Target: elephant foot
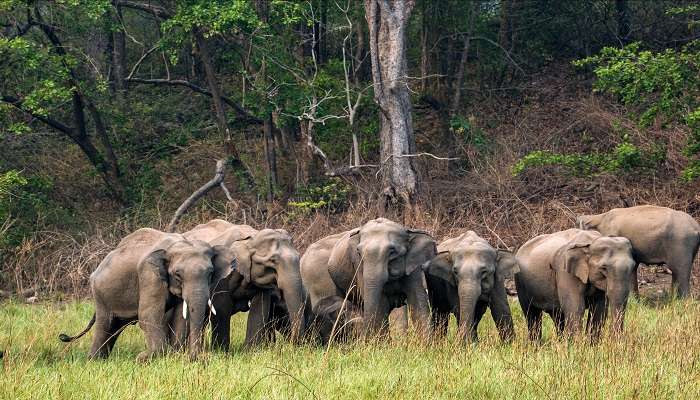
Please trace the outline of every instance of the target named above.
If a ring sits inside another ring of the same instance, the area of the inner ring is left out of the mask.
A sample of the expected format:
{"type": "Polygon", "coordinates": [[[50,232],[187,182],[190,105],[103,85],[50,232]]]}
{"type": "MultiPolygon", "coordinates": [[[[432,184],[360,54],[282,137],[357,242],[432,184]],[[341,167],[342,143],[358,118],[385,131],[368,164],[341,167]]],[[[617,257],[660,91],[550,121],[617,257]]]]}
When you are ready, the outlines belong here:
{"type": "Polygon", "coordinates": [[[156,355],[152,352],[147,350],[143,351],[137,355],[136,360],[139,363],[147,363],[151,361],[154,357],[156,355]]]}

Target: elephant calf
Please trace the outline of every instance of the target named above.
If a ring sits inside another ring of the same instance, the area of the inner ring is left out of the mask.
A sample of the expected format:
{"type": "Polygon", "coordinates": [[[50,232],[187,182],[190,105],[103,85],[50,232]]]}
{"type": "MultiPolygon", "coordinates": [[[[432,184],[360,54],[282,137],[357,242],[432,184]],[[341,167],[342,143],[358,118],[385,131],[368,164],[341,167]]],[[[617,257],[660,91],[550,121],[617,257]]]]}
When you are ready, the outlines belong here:
{"type": "MultiPolygon", "coordinates": [[[[672,272],[672,287],[679,297],[687,297],[690,292],[690,281],[692,268],[700,242],[700,224],[686,213],[668,208],[648,205],[613,209],[603,214],[580,216],[577,220],[578,228],[595,230],[606,236],[622,236],[628,238],[632,245],[636,262],[647,264],[665,264],[672,272]]],[[[636,271],[632,277],[632,286],[634,290],[638,290],[636,271]]]]}
{"type": "Polygon", "coordinates": [[[569,230],[538,236],[528,241],[518,250],[516,257],[520,270],[515,276],[518,298],[527,322],[530,340],[541,340],[542,312],[547,312],[554,320],[558,333],[566,332],[571,335],[577,333],[581,328],[584,311],[589,310],[587,328],[593,339],[597,340],[610,307],[613,318],[613,328],[617,333],[622,330],[629,289],[629,281],[636,265],[634,260],[630,241],[622,237],[606,237],[596,231],[569,230]]]}
{"type": "Polygon", "coordinates": [[[89,358],[103,358],[108,356],[123,328],[127,325],[137,320],[144,333],[147,349],[138,356],[138,361],[144,361],[165,351],[168,346],[168,333],[166,313],[177,304],[183,304],[182,315],[190,320],[190,357],[195,359],[202,347],[201,333],[207,317],[211,284],[228,277],[235,268],[235,259],[228,248],[210,245],[200,241],[188,240],[181,235],[162,232],[144,227],[125,237],[114,250],[107,255],[90,277],[90,282],[95,304],[95,312],[87,328],[73,338],[61,333],[60,340],[70,342],[82,336],[95,324],[95,332],[89,358]]]}
{"type": "Polygon", "coordinates": [[[477,327],[486,309],[490,307],[492,316],[499,331],[502,340],[509,341],[514,337],[513,323],[504,284],[505,277],[519,271],[518,266],[512,253],[495,249],[485,240],[471,230],[457,237],[446,240],[437,247],[438,253],[436,257],[422,265],[426,275],[426,281],[432,313],[432,321],[435,332],[443,337],[447,331],[450,313],[455,315],[459,323],[458,335],[464,339],[469,337],[473,340],[477,340],[477,327]]]}
{"type": "Polygon", "coordinates": [[[413,320],[419,330],[427,334],[429,315],[428,299],[423,283],[423,274],[419,266],[435,256],[435,244],[432,238],[424,232],[410,230],[390,220],[379,218],[368,222],[361,227],[324,238],[311,245],[301,259],[301,276],[309,295],[313,313],[317,319],[322,340],[328,343],[334,326],[343,327],[350,321],[362,321],[358,324],[369,333],[387,333],[389,311],[405,304],[409,306],[413,320]],[[347,318],[339,320],[341,309],[347,318]]]}

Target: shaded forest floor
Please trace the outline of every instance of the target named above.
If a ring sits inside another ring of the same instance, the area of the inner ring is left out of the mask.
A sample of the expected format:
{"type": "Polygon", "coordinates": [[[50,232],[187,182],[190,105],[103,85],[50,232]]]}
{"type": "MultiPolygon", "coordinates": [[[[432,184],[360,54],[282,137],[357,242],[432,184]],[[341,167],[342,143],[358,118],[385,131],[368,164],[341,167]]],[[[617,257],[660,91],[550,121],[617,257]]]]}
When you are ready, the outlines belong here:
{"type": "MultiPolygon", "coordinates": [[[[681,152],[688,133],[675,126],[639,127],[625,110],[610,99],[591,94],[590,82],[567,65],[551,66],[506,89],[467,88],[463,116],[469,128],[451,131],[444,109],[430,99],[414,98],[414,121],[418,150],[461,159],[449,162],[422,157],[415,161],[422,180],[419,213],[402,223],[429,231],[439,242],[471,228],[497,247],[514,249],[535,235],[573,227],[576,215],[638,204],[656,204],[683,210],[700,219],[700,183],[686,184],[677,179],[686,159],[681,152]],[[514,176],[511,168],[522,156],[539,149],[560,153],[607,153],[624,139],[643,149],[665,148],[665,158],[653,171],[637,170],[578,175],[561,166],[536,167],[514,176]]],[[[184,146],[167,146],[168,157],[156,162],[143,184],[142,202],[122,211],[101,196],[99,181],[76,151],[66,158],[57,149],[67,144],[50,134],[6,139],[2,150],[17,163],[33,159],[26,172],[50,174],[53,181],[53,197],[69,211],[62,225],[40,229],[4,258],[0,273],[0,289],[45,299],[86,294],[88,276],[108,251],[127,233],[143,225],[163,229],[182,200],[212,176],[215,160],[223,156],[216,140],[205,138],[189,140],[184,146]]],[[[267,204],[256,190],[242,188],[233,173],[225,178],[235,201],[227,202],[221,191],[213,191],[185,216],[178,229],[183,231],[215,217],[259,227],[287,228],[301,252],[321,237],[357,226],[378,215],[376,196],[380,189],[375,170],[341,180],[340,184],[350,191],[335,208],[311,211],[287,205],[281,200],[267,204]]],[[[655,297],[668,288],[670,277],[660,268],[643,269],[642,292],[655,297]]],[[[258,135],[240,132],[240,148],[251,150],[246,155],[249,166],[256,172],[264,170],[264,160],[255,156],[263,153],[258,135]]],[[[298,171],[292,154],[280,153],[280,181],[293,182],[298,171]]],[[[693,283],[696,296],[700,282],[700,268],[697,261],[693,283]]],[[[151,127],[153,135],[163,129],[178,130],[177,126],[151,127]]],[[[181,106],[194,113],[197,99],[181,106]]]]}

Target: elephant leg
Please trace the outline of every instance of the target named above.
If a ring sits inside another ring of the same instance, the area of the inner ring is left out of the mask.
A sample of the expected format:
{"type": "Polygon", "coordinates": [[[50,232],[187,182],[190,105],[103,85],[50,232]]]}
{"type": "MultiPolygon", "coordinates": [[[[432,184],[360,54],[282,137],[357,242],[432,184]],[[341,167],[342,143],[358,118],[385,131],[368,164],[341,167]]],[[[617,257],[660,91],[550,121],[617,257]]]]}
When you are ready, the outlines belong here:
{"type": "Polygon", "coordinates": [[[429,327],[430,323],[430,311],[428,295],[425,286],[425,279],[424,275],[419,268],[406,278],[405,293],[407,297],[407,303],[410,313],[411,321],[417,333],[425,338],[429,338],[430,331],[429,327]]]}
{"type": "Polygon", "coordinates": [[[110,347],[108,342],[109,342],[113,334],[112,327],[114,318],[112,317],[112,313],[103,305],[97,300],[95,310],[95,319],[93,339],[90,351],[88,357],[90,359],[95,359],[106,358],[109,354],[110,347]]]}
{"type": "Polygon", "coordinates": [[[390,321],[390,325],[393,326],[398,333],[404,335],[407,333],[408,327],[408,313],[407,306],[404,306],[393,309],[390,313],[389,319],[390,321]]]}
{"type": "Polygon", "coordinates": [[[557,335],[560,336],[564,334],[565,326],[565,322],[566,320],[564,314],[561,310],[556,310],[549,312],[550,317],[552,318],[557,335]]]}
{"type": "Polygon", "coordinates": [[[183,303],[181,302],[170,311],[168,330],[171,345],[178,351],[184,350],[187,344],[188,334],[187,320],[182,317],[182,313],[183,303]]]}
{"type": "Polygon", "coordinates": [[[561,309],[564,319],[564,330],[568,336],[573,336],[579,333],[581,329],[582,321],[585,310],[585,302],[583,296],[578,293],[563,293],[559,292],[559,300],[561,305],[561,309]]]}
{"type": "Polygon", "coordinates": [[[534,342],[540,342],[542,334],[542,314],[543,310],[533,306],[531,306],[526,309],[525,314],[527,324],[529,339],[534,342]]]}
{"type": "Polygon", "coordinates": [[[589,308],[589,314],[587,326],[587,331],[590,335],[593,343],[598,342],[607,314],[608,304],[605,294],[596,296],[595,299],[589,308]]]}
{"type": "Polygon", "coordinates": [[[167,322],[165,319],[165,301],[151,303],[145,302],[141,299],[139,310],[139,326],[144,333],[147,349],[137,356],[137,361],[143,362],[148,360],[154,356],[164,354],[168,348],[167,322]]]}
{"type": "Polygon", "coordinates": [[[434,333],[437,337],[443,338],[447,335],[448,329],[449,319],[450,313],[437,310],[433,310],[431,317],[431,321],[432,329],[434,333]]]}
{"type": "Polygon", "coordinates": [[[231,316],[230,314],[221,312],[220,314],[211,318],[212,328],[211,339],[212,337],[212,349],[220,351],[228,351],[230,344],[230,322],[231,316]]]}
{"type": "Polygon", "coordinates": [[[690,293],[690,281],[693,264],[693,256],[689,257],[683,254],[674,256],[668,264],[668,268],[672,271],[672,289],[675,295],[681,298],[687,297],[690,293]]]}
{"type": "Polygon", "coordinates": [[[131,319],[127,319],[113,318],[111,326],[111,334],[106,344],[108,354],[111,352],[119,336],[123,331],[125,327],[136,322],[131,319]]]}
{"type": "Polygon", "coordinates": [[[270,337],[268,330],[271,329],[270,322],[272,304],[271,303],[272,299],[269,293],[266,291],[258,294],[252,299],[246,328],[245,347],[249,348],[259,346],[269,341],[270,337]]]}
{"type": "Polygon", "coordinates": [[[638,279],[639,267],[639,263],[637,263],[637,264],[634,268],[631,276],[630,287],[631,290],[635,297],[639,298],[639,288],[638,279]]]}
{"type": "Polygon", "coordinates": [[[473,342],[478,342],[478,334],[477,330],[480,322],[488,307],[488,303],[482,301],[478,301],[475,308],[473,321],[471,323],[471,338],[473,342]]]}
{"type": "Polygon", "coordinates": [[[497,328],[502,341],[507,342],[511,341],[515,336],[514,326],[506,291],[502,281],[499,281],[495,286],[489,300],[489,305],[492,317],[497,328]]]}

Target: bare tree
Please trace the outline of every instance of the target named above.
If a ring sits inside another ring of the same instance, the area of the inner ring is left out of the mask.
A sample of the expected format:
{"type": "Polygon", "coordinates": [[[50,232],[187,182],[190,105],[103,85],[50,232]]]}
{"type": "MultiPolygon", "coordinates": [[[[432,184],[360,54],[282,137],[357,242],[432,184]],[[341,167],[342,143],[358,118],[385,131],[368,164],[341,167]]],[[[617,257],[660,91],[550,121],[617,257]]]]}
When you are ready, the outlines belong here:
{"type": "Polygon", "coordinates": [[[382,164],[381,168],[383,191],[380,207],[383,213],[392,205],[403,203],[400,207],[414,204],[417,193],[418,178],[413,163],[412,157],[405,157],[415,151],[415,139],[413,131],[411,112],[412,107],[406,79],[407,64],[406,57],[406,31],[410,15],[415,4],[415,0],[365,0],[365,14],[369,30],[369,38],[375,101],[379,106],[381,127],[380,134],[382,164]]]}

